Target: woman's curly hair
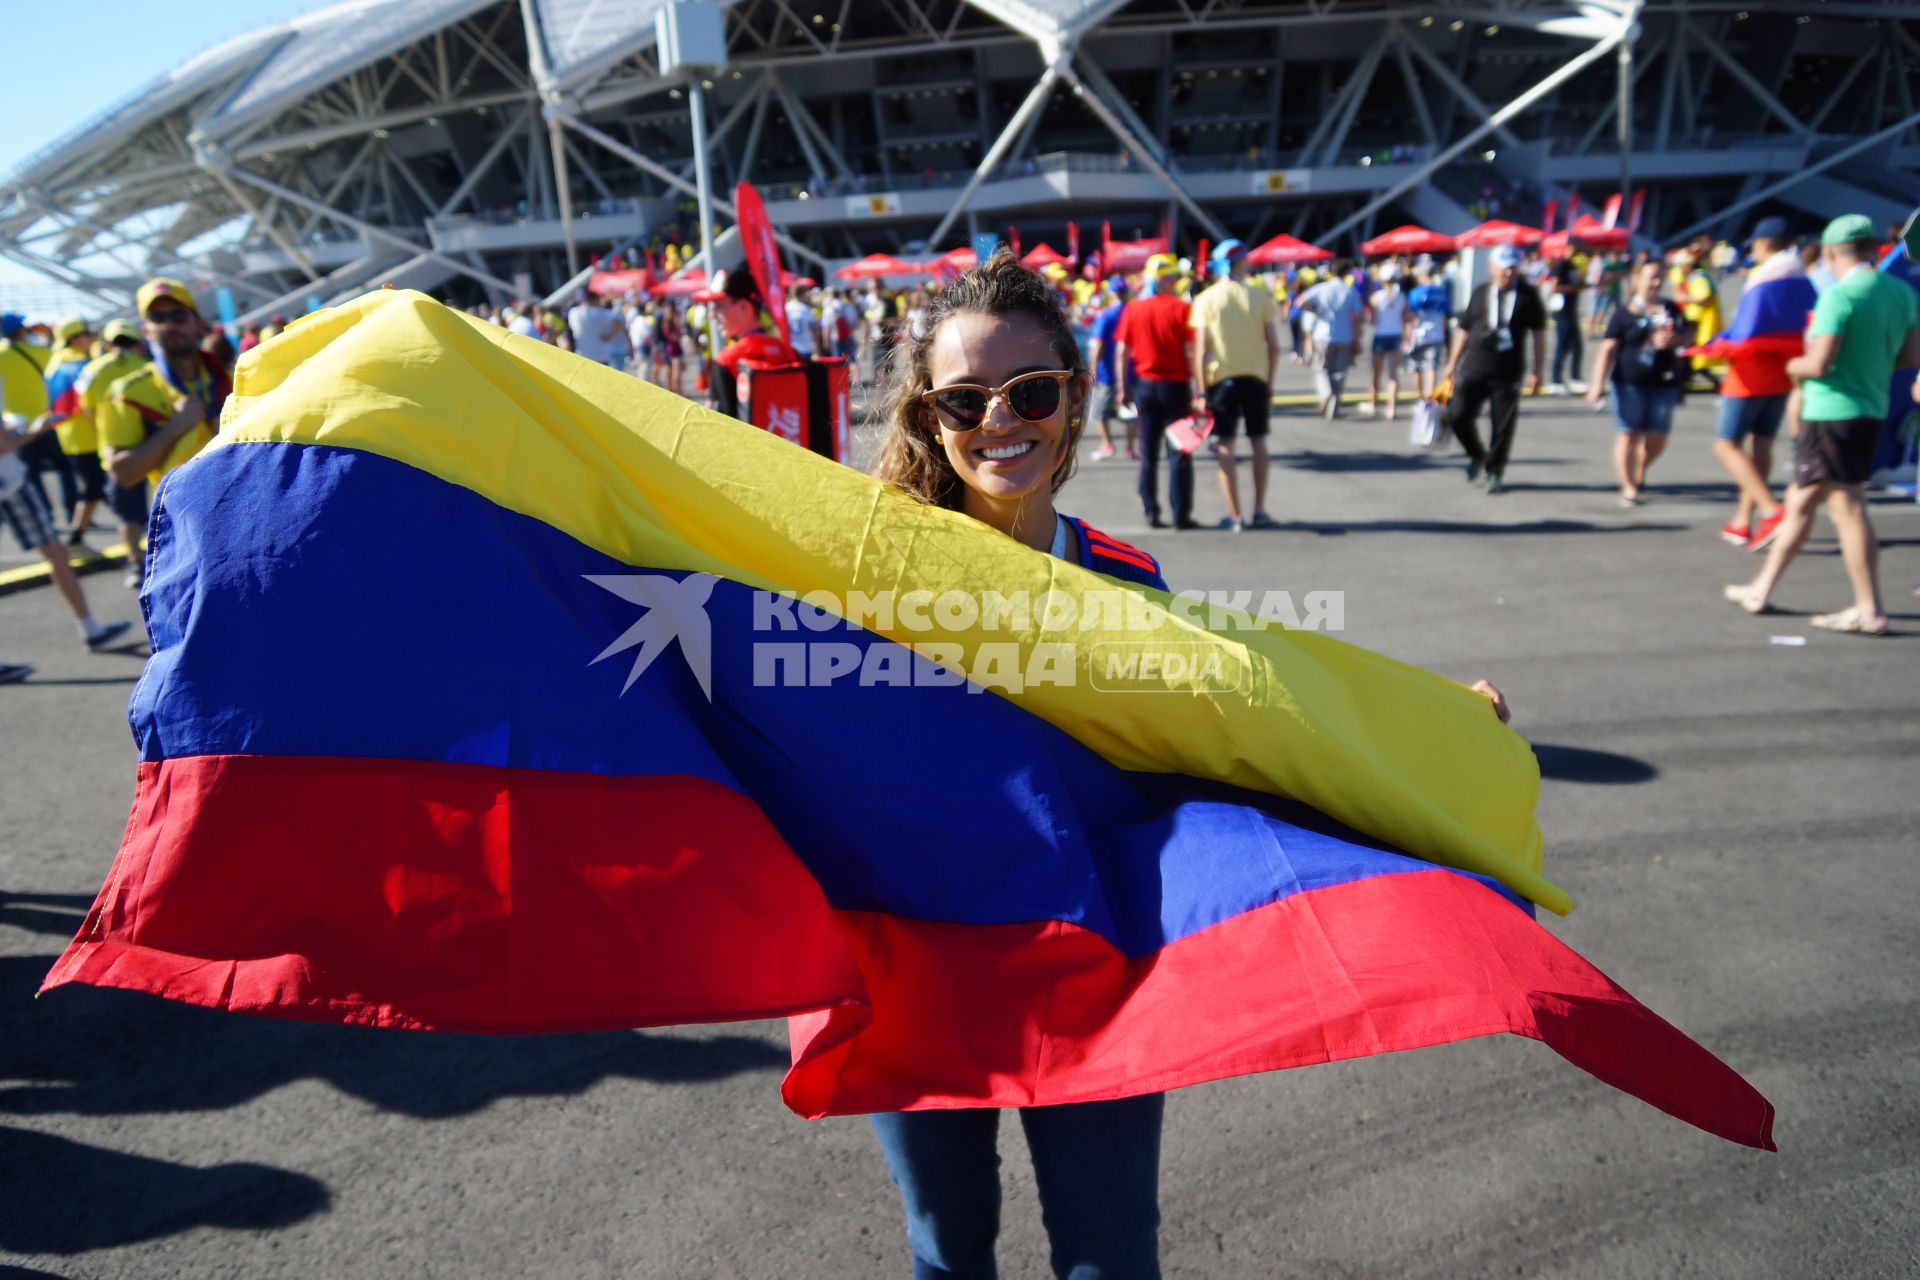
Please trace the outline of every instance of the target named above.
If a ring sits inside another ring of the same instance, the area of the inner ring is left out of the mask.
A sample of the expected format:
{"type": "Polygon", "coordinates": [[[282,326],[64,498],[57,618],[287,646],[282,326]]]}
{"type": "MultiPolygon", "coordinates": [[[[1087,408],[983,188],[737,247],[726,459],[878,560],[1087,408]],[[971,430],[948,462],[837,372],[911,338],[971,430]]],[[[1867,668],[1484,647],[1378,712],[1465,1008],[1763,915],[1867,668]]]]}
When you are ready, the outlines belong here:
{"type": "MultiPolygon", "coordinates": [[[[891,356],[882,400],[887,433],[872,471],[875,476],[927,504],[958,510],[965,488],[939,439],[935,415],[920,399],[931,387],[929,351],[942,323],[958,314],[1027,315],[1049,336],[1060,368],[1072,371],[1081,382],[1086,374],[1083,356],[1065,312],[1048,283],[1003,247],[984,262],[966,272],[933,297],[924,333],[917,337],[904,329],[891,356]]],[[[1069,405],[1068,438],[1064,458],[1052,477],[1051,489],[1056,493],[1073,473],[1081,426],[1080,412],[1069,405]]]]}

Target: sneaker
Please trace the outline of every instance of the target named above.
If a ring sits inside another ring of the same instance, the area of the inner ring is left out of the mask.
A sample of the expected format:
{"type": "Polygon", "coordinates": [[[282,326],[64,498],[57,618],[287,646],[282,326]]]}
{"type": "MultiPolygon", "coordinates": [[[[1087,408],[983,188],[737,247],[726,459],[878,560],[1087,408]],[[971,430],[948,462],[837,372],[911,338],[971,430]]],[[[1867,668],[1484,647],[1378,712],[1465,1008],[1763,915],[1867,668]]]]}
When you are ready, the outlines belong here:
{"type": "Polygon", "coordinates": [[[1199,522],[1190,518],[1176,520],[1173,527],[1178,531],[1186,531],[1199,529],[1201,526],[1199,522]]]}
{"type": "Polygon", "coordinates": [[[123,587],[130,590],[138,591],[143,586],[143,577],[139,568],[129,568],[123,577],[122,582],[123,587]]]}
{"type": "Polygon", "coordinates": [[[1278,522],[1273,519],[1266,511],[1262,510],[1254,513],[1251,522],[1252,527],[1258,529],[1277,527],[1278,522]]]}
{"type": "Polygon", "coordinates": [[[1245,525],[1241,518],[1229,515],[1222,517],[1218,523],[1220,529],[1234,533],[1240,533],[1244,531],[1245,525]]]}
{"type": "Polygon", "coordinates": [[[1753,531],[1752,538],[1747,544],[1749,551],[1758,551],[1767,547],[1777,536],[1786,514],[1786,508],[1782,503],[1771,516],[1763,517],[1753,531]]]}
{"type": "Polygon", "coordinates": [[[33,673],[34,668],[26,664],[0,664],[0,685],[21,682],[33,673]]]}
{"type": "Polygon", "coordinates": [[[1482,474],[1483,464],[1477,460],[1469,460],[1466,471],[1466,481],[1471,484],[1478,480],[1482,474]]]}
{"type": "Polygon", "coordinates": [[[1589,385],[1583,381],[1575,380],[1569,380],[1567,385],[1572,393],[1584,395],[1589,389],[1589,385]]]}
{"type": "Polygon", "coordinates": [[[98,652],[109,647],[127,633],[132,627],[131,621],[120,620],[112,623],[105,624],[99,632],[85,640],[86,647],[91,651],[98,652]]]}
{"type": "Polygon", "coordinates": [[[1497,495],[1503,491],[1503,484],[1501,476],[1497,473],[1487,472],[1485,479],[1485,492],[1490,495],[1497,495]]]}
{"type": "Polygon", "coordinates": [[[1363,403],[1358,410],[1358,415],[1363,418],[1373,418],[1376,414],[1376,406],[1372,403],[1363,403]]]}
{"type": "Polygon", "coordinates": [[[1571,394],[1569,387],[1565,383],[1555,382],[1548,387],[1547,391],[1549,395],[1557,397],[1564,397],[1571,394]]]}
{"type": "Polygon", "coordinates": [[[1094,450],[1091,456],[1094,461],[1102,461],[1110,459],[1116,455],[1113,447],[1108,445],[1100,445],[1094,450]]]}
{"type": "Polygon", "coordinates": [[[1168,527],[1166,522],[1157,516],[1149,518],[1148,524],[1149,528],[1157,530],[1162,530],[1168,527]]]}
{"type": "Polygon", "coordinates": [[[1752,534],[1750,526],[1729,521],[1720,528],[1719,533],[1723,541],[1732,545],[1744,547],[1749,544],[1752,534]]]}

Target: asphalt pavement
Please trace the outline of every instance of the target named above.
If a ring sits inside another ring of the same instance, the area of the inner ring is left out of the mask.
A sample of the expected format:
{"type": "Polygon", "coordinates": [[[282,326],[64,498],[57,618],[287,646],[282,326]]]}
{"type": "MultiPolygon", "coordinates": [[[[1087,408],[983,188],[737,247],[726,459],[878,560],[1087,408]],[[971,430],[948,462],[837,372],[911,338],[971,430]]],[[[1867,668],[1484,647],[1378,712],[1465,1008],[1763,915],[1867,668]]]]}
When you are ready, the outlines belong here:
{"type": "MultiPolygon", "coordinates": [[[[1721,599],[1721,585],[1753,573],[1758,558],[1718,541],[1732,489],[1710,455],[1712,400],[1687,404],[1644,507],[1619,509],[1608,462],[1610,423],[1574,399],[1528,401],[1504,495],[1463,484],[1458,459],[1409,447],[1405,420],[1319,422],[1295,411],[1275,423],[1274,531],[1155,533],[1142,527],[1129,464],[1084,462],[1061,506],[1156,553],[1175,588],[1343,592],[1345,638],[1461,680],[1492,678],[1542,759],[1548,870],[1578,905],[1553,931],[1753,1081],[1778,1106],[1777,1155],[1713,1139],[1587,1077],[1542,1046],[1510,1036],[1194,1087],[1171,1097],[1164,1160],[1163,1264],[1168,1277],[1680,1276],[1898,1276],[1920,1271],[1920,1012],[1913,937],[1920,904],[1915,763],[1920,756],[1920,512],[1909,501],[1875,498],[1893,638],[1849,638],[1815,631],[1806,615],[1849,603],[1837,546],[1825,522],[1777,595],[1783,614],[1752,619],[1721,599]]],[[[0,597],[0,661],[31,661],[38,674],[0,699],[0,1276],[825,1277],[905,1275],[909,1267],[892,1187],[863,1120],[799,1121],[778,1102],[785,1031],[773,1023],[516,1040],[381,1032],[223,1016],[111,990],[33,992],[106,874],[131,799],[134,758],[124,712],[144,649],[87,654],[49,589],[0,597]]],[[[1004,1276],[1045,1276],[1045,1240],[1021,1139],[1005,1125],[1004,1276]]],[[[99,617],[138,616],[116,573],[85,580],[99,617]]],[[[1222,513],[1211,461],[1197,484],[1202,519],[1222,513]]]]}

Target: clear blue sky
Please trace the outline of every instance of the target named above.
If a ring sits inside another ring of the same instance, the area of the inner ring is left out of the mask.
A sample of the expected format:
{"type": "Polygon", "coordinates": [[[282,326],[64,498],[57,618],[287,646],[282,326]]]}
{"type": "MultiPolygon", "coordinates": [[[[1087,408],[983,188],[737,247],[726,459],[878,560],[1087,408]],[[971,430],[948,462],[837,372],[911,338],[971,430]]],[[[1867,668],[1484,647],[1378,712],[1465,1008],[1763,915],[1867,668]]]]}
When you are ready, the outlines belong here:
{"type": "MultiPolygon", "coordinates": [[[[239,4],[215,5],[196,0],[169,6],[148,0],[94,0],[80,8],[46,0],[0,0],[5,15],[0,24],[8,50],[6,81],[8,127],[0,132],[0,176],[10,172],[18,163],[160,75],[218,43],[248,31],[324,7],[333,0],[244,0],[239,4]]],[[[0,259],[0,287],[41,284],[36,273],[0,259]]]]}
{"type": "Polygon", "coordinates": [[[157,76],[227,38],[325,6],[330,0],[244,0],[239,4],[155,3],[151,0],[96,0],[79,7],[42,0],[2,0],[4,39],[10,51],[6,68],[7,128],[0,132],[0,173],[9,172],[21,160],[157,76]]]}

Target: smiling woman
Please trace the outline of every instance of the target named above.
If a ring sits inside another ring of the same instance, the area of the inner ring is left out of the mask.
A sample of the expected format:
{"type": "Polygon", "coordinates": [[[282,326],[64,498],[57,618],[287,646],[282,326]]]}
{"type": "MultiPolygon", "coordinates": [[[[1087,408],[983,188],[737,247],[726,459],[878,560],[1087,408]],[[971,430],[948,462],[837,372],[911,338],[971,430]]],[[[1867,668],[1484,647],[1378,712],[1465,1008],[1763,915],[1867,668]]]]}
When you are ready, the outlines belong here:
{"type": "MultiPolygon", "coordinates": [[[[1072,474],[1090,378],[1066,318],[1045,281],[1003,250],[947,287],[933,300],[924,336],[906,346],[888,402],[888,432],[875,473],[925,503],[959,510],[1027,545],[1131,583],[1167,590],[1153,557],[1055,511],[1053,498],[1072,474]]],[[[1149,1093],[1111,1100],[1018,1109],[1032,1156],[1058,1274],[1134,1277],[1157,1276],[1158,1172],[1163,1094],[1149,1093]]],[[[904,1204],[917,1277],[990,1275],[999,1217],[998,1111],[989,1107],[878,1113],[872,1119],[904,1204]]]]}
{"type": "Polygon", "coordinates": [[[874,473],[925,503],[960,510],[1038,550],[1062,541],[1069,559],[1085,563],[1085,535],[1063,538],[1069,524],[1053,510],[1053,497],[1072,475],[1089,383],[1088,371],[1067,321],[1045,281],[1003,250],[941,291],[931,305],[925,337],[904,347],[887,405],[888,432],[874,473]]]}

